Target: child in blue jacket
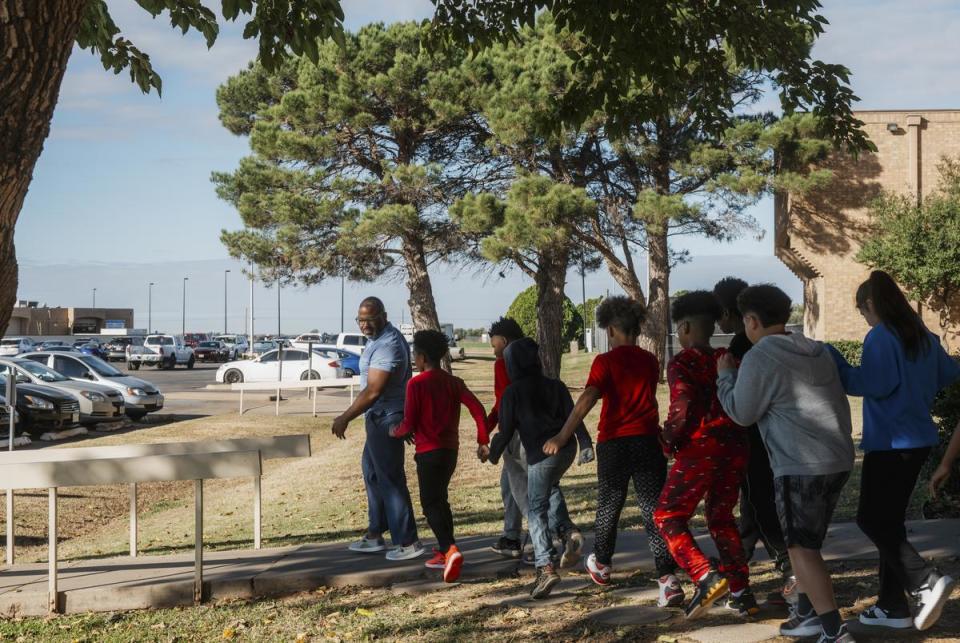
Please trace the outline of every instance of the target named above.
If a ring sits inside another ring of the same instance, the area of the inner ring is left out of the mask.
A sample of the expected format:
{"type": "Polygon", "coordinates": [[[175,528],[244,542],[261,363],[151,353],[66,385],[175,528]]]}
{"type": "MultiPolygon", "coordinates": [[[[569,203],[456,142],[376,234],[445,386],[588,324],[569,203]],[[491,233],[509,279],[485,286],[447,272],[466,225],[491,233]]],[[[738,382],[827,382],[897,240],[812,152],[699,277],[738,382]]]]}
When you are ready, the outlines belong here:
{"type": "Polygon", "coordinates": [[[926,630],[936,622],[956,582],[952,577],[942,575],[921,557],[906,537],[905,519],[906,509],[922,467],[939,436],[930,412],[936,394],[960,376],[960,366],[942,349],[938,337],[929,331],[889,274],[876,270],[857,290],[856,306],[871,328],[864,341],[861,365],[853,368],[834,348],[833,353],[846,393],[863,398],[863,433],[861,445],[864,452],[857,523],[880,551],[880,588],[876,605],[859,616],[863,624],[897,628],[926,630]],[[911,613],[908,594],[917,607],[915,613],[911,613]]]}

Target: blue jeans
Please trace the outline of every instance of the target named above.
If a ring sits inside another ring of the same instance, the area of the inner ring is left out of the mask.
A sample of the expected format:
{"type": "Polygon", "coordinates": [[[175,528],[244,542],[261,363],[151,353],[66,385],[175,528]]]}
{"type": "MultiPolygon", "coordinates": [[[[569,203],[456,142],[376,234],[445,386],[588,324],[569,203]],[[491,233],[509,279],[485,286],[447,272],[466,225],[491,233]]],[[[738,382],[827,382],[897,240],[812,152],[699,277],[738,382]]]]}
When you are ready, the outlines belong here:
{"type": "Polygon", "coordinates": [[[572,440],[556,454],[528,467],[528,526],[534,548],[535,564],[539,569],[556,560],[557,556],[550,533],[550,518],[552,513],[557,525],[572,525],[562,493],[559,487],[559,481],[573,462],[577,452],[577,442],[572,440]]]}
{"type": "MultiPolygon", "coordinates": [[[[504,524],[503,537],[521,541],[523,533],[523,519],[528,513],[528,478],[526,456],[518,435],[516,433],[501,457],[502,463],[500,484],[504,510],[504,524]]],[[[557,485],[552,491],[550,498],[550,508],[548,518],[550,533],[561,538],[576,527],[570,519],[562,494],[557,485]]]]}
{"type": "Polygon", "coordinates": [[[368,533],[382,535],[389,530],[393,544],[407,546],[418,540],[416,525],[404,468],[404,440],[389,437],[388,430],[402,421],[403,415],[402,411],[382,413],[368,412],[365,417],[366,441],[364,446],[361,465],[368,502],[368,533]]]}

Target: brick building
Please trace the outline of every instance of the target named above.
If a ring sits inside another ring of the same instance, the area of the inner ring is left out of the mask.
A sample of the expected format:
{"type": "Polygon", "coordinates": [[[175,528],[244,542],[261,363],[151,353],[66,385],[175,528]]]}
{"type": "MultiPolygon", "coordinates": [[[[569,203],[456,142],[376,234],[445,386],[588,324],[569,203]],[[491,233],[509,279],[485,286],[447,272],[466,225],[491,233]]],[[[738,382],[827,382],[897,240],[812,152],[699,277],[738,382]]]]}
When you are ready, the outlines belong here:
{"type": "MultiPolygon", "coordinates": [[[[867,135],[877,147],[877,153],[863,153],[856,159],[840,153],[825,164],[835,171],[835,179],[828,188],[802,198],[789,194],[779,194],[775,199],[775,254],[804,282],[804,326],[806,335],[821,340],[862,339],[869,328],[855,308],[854,298],[857,287],[869,275],[869,269],[854,258],[869,230],[868,204],[884,190],[921,197],[938,188],[938,165],[943,156],[960,157],[960,110],[932,110],[928,111],[865,111],[856,113],[867,135]]],[[[940,333],[938,314],[920,307],[928,328],[940,333]]],[[[960,346],[959,328],[948,328],[944,338],[952,348],[960,346]]]]}
{"type": "Polygon", "coordinates": [[[126,329],[133,329],[134,310],[128,309],[54,307],[38,306],[37,302],[19,301],[14,308],[5,336],[62,336],[78,334],[98,334],[105,328],[126,329]]]}

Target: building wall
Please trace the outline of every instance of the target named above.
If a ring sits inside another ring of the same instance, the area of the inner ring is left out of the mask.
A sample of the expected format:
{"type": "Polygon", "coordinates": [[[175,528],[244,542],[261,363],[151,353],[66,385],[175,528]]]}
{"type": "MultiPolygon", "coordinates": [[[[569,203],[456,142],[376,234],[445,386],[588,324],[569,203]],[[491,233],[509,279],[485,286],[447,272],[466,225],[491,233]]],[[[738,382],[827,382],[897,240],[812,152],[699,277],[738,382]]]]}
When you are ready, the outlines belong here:
{"type": "MultiPolygon", "coordinates": [[[[861,339],[869,329],[853,305],[856,288],[869,275],[869,269],[856,261],[855,256],[869,232],[869,203],[884,191],[923,196],[938,188],[938,163],[945,156],[960,157],[960,110],[928,111],[891,111],[857,112],[857,117],[864,122],[864,130],[877,147],[877,153],[863,153],[857,158],[839,153],[824,164],[835,172],[835,180],[825,189],[801,198],[785,193],[775,198],[775,253],[804,282],[805,308],[805,333],[820,340],[861,339]]],[[[929,328],[939,331],[939,317],[931,311],[920,309],[929,328]]],[[[960,345],[959,329],[949,328],[943,337],[953,347],[960,345]]]]}
{"type": "Polygon", "coordinates": [[[122,320],[125,328],[132,329],[134,325],[134,309],[81,308],[17,307],[13,309],[12,317],[4,336],[28,335],[33,336],[61,336],[74,334],[74,328],[79,320],[89,320],[94,324],[94,330],[80,332],[85,333],[96,333],[104,328],[106,320],[122,320]]]}

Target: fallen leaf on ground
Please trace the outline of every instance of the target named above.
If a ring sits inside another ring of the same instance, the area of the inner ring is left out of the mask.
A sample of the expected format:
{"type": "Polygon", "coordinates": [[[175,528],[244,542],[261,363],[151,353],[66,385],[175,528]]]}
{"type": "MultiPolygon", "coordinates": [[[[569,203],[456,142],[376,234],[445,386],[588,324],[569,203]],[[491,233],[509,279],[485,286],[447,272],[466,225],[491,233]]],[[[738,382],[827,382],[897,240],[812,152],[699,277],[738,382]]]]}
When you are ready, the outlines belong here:
{"type": "Polygon", "coordinates": [[[374,616],[374,612],[368,609],[364,608],[357,608],[356,611],[357,614],[365,617],[370,618],[374,616]]]}

